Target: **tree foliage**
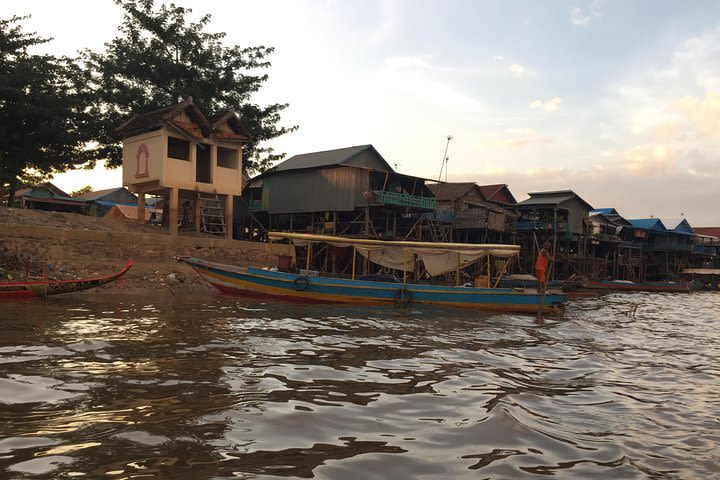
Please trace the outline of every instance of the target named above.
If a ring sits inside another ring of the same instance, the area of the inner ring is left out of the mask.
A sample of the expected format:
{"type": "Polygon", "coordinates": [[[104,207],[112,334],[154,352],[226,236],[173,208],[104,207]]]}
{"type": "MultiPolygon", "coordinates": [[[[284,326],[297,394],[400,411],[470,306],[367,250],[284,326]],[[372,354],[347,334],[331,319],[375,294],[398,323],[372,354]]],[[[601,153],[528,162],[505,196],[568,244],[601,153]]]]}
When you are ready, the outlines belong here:
{"type": "Polygon", "coordinates": [[[211,16],[206,14],[196,22],[188,20],[189,9],[171,4],[155,8],[153,0],[115,0],[125,11],[119,35],[106,45],[106,50],[101,53],[86,51],[82,54],[96,101],[91,111],[99,120],[94,136],[99,143],[95,158],[108,158],[110,167],[122,164],[121,145],[113,133],[113,129],[135,113],[145,112],[175,103],[189,96],[204,114],[210,119],[231,109],[237,112],[254,141],[244,146],[244,169],[258,172],[268,168],[271,162],[285,156],[260,146],[261,142],[275,138],[298,128],[279,126],[280,114],[288,104],[273,104],[262,108],[251,101],[252,94],[258,91],[269,76],[263,71],[271,65],[265,58],[275,49],[262,46],[252,47],[224,46],[222,42],[226,34],[206,32],[211,16]]]}
{"type": "Polygon", "coordinates": [[[93,192],[93,187],[89,185],[85,185],[85,186],[79,189],[74,191],[70,194],[72,198],[73,197],[78,197],[84,194],[88,193],[93,192]]]}
{"type": "Polygon", "coordinates": [[[89,152],[84,148],[89,138],[91,120],[86,109],[88,99],[82,70],[70,59],[29,53],[28,48],[48,42],[34,33],[22,32],[21,22],[27,17],[15,17],[0,20],[0,186],[8,185],[11,201],[17,188],[29,180],[38,181],[52,174],[80,166],[87,161],[89,152]]]}

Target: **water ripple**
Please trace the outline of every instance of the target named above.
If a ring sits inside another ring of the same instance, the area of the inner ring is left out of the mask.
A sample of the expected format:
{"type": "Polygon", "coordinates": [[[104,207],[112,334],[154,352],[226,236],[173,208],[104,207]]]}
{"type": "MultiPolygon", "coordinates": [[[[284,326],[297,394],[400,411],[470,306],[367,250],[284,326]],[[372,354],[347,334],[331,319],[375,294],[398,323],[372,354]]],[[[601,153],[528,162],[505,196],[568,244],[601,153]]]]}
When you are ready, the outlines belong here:
{"type": "Polygon", "coordinates": [[[436,308],[387,308],[256,303],[223,297],[155,298],[66,297],[43,301],[0,304],[3,333],[0,345],[0,477],[181,478],[521,478],[547,474],[562,478],[713,478],[720,467],[720,294],[704,292],[690,295],[654,294],[617,294],[574,300],[565,316],[537,324],[529,316],[453,311],[436,308]],[[639,305],[634,318],[625,315],[630,303],[639,305]]]}

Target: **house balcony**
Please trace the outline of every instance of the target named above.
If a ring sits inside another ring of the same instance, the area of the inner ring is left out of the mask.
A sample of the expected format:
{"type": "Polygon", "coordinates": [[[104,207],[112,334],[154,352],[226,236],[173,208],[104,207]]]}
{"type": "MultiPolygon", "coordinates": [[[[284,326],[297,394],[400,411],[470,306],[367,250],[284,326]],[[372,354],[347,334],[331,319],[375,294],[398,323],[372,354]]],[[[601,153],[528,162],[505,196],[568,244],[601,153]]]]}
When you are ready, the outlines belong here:
{"type": "Polygon", "coordinates": [[[557,222],[554,227],[552,220],[548,221],[518,220],[516,224],[516,231],[519,232],[544,231],[553,231],[570,234],[569,224],[563,221],[557,222]]]}
{"type": "Polygon", "coordinates": [[[436,199],[432,197],[423,197],[388,191],[380,191],[376,190],[373,191],[374,203],[386,205],[391,205],[424,209],[429,210],[434,210],[436,207],[436,199]]]}
{"type": "Polygon", "coordinates": [[[252,200],[248,201],[248,207],[250,211],[256,211],[263,210],[263,204],[262,200],[252,200]]]}
{"type": "Polygon", "coordinates": [[[610,234],[600,233],[600,234],[593,235],[598,241],[608,243],[620,243],[620,237],[616,235],[612,234],[610,234]]]}

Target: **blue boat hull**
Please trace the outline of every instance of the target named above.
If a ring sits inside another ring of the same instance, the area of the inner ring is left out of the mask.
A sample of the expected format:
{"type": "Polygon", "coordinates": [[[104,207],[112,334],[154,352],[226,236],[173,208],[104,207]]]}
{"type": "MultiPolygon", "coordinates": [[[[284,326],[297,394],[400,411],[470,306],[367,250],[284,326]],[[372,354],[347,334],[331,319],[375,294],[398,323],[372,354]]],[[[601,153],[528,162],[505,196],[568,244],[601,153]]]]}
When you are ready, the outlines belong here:
{"type": "MultiPolygon", "coordinates": [[[[329,303],[396,303],[401,304],[412,303],[440,305],[495,311],[537,313],[542,298],[535,291],[528,292],[520,289],[502,288],[453,287],[430,285],[394,283],[308,276],[261,269],[237,267],[210,262],[195,258],[182,258],[184,262],[192,267],[222,293],[258,297],[280,298],[295,301],[329,303]]],[[[543,300],[542,313],[562,313],[567,297],[556,293],[547,293],[543,300]]]]}

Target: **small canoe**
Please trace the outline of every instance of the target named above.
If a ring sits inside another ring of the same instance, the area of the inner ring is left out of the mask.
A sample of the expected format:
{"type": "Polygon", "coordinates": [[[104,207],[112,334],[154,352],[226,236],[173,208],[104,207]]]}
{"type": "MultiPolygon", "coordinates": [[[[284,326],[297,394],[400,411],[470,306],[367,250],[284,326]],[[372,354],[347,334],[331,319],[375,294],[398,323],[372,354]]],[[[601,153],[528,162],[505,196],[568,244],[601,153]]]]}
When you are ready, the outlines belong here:
{"type": "Polygon", "coordinates": [[[595,280],[585,279],[582,284],[582,289],[616,291],[658,292],[686,292],[698,290],[700,286],[699,282],[689,281],[668,281],[646,282],[633,282],[621,280],[595,280]]]}
{"type": "MultiPolygon", "coordinates": [[[[316,303],[415,304],[426,304],[470,308],[481,310],[537,314],[542,297],[536,291],[508,288],[481,288],[420,284],[305,275],[301,273],[291,273],[255,268],[238,267],[194,258],[180,258],[179,260],[189,265],[218,290],[224,294],[248,296],[259,298],[273,298],[291,301],[316,303]]],[[[566,297],[559,293],[549,292],[544,295],[542,313],[563,313],[566,297]]]]}
{"type": "Polygon", "coordinates": [[[66,280],[40,280],[25,282],[0,282],[0,299],[11,298],[30,298],[35,297],[44,298],[51,295],[78,292],[98,287],[114,281],[122,277],[134,264],[133,260],[129,259],[123,268],[115,273],[104,277],[66,280]]]}

